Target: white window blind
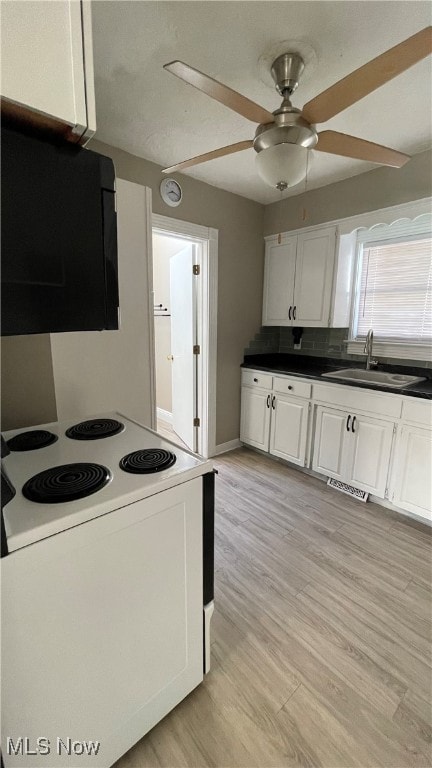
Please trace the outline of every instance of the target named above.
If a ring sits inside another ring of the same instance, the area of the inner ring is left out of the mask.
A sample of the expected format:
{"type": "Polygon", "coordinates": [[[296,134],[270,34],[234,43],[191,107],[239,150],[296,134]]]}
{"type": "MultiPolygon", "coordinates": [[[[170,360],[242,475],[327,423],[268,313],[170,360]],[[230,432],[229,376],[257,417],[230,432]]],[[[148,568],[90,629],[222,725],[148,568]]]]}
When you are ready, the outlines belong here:
{"type": "Polygon", "coordinates": [[[396,232],[390,227],[386,227],[381,240],[381,233],[372,230],[359,237],[359,265],[356,310],[354,318],[353,339],[363,340],[372,327],[376,339],[387,342],[418,343],[429,344],[432,340],[432,240],[430,232],[418,232],[419,227],[405,225],[396,232]]]}

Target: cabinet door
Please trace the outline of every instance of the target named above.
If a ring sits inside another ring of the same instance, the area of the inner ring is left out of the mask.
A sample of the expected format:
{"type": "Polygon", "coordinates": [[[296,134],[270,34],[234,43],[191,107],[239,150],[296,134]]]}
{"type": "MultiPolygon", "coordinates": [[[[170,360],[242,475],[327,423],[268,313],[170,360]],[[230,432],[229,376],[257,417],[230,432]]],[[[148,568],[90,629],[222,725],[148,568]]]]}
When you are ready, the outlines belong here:
{"type": "Polygon", "coordinates": [[[317,416],[312,468],[316,471],[334,478],[346,481],[349,464],[347,460],[347,452],[350,446],[348,442],[350,435],[346,429],[349,413],[320,406],[317,409],[317,416]]]}
{"type": "Polygon", "coordinates": [[[300,326],[327,327],[329,322],[336,239],[336,227],[327,228],[298,235],[294,299],[294,325],[300,326]]]}
{"type": "Polygon", "coordinates": [[[305,465],[307,429],[308,425],[309,401],[298,398],[281,395],[273,395],[270,437],[270,453],[301,466],[305,465]]]}
{"type": "Polygon", "coordinates": [[[240,440],[264,451],[268,451],[269,445],[270,409],[271,394],[265,390],[242,387],[241,400],[241,411],[240,440]]]}
{"type": "Polygon", "coordinates": [[[263,325],[292,325],[291,315],[294,302],[294,284],[296,264],[296,256],[297,236],[286,239],[282,244],[270,242],[266,243],[263,303],[263,325]]]}
{"type": "Polygon", "coordinates": [[[75,0],[58,0],[54,2],[42,2],[30,0],[26,2],[2,2],[2,95],[11,103],[31,110],[36,115],[45,115],[71,127],[78,138],[85,132],[88,125],[87,106],[94,122],[94,101],[92,61],[91,21],[89,7],[75,0]],[[86,56],[84,61],[84,47],[86,56]]]}
{"type": "Polygon", "coordinates": [[[432,434],[431,430],[408,425],[403,427],[398,437],[395,471],[395,491],[392,501],[400,507],[432,521],[432,434]]]}
{"type": "Polygon", "coordinates": [[[351,470],[348,482],[351,482],[354,486],[380,497],[384,498],[387,484],[394,423],[383,421],[373,418],[352,414],[349,437],[353,441],[351,470]]]}

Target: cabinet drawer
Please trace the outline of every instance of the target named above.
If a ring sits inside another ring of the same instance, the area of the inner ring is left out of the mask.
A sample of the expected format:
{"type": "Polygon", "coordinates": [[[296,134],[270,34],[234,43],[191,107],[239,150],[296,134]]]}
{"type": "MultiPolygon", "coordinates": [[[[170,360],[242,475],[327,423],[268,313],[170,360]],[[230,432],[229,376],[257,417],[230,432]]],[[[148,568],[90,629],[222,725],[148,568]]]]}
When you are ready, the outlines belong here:
{"type": "Polygon", "coordinates": [[[424,401],[412,398],[412,399],[403,401],[402,418],[406,421],[414,422],[426,427],[432,427],[432,401],[424,401]]]}
{"type": "Polygon", "coordinates": [[[275,392],[288,394],[309,399],[311,395],[311,384],[306,382],[300,381],[296,378],[274,377],[273,382],[273,388],[275,392]]]}
{"type": "Polygon", "coordinates": [[[367,390],[349,386],[325,385],[318,384],[314,386],[314,399],[326,403],[355,412],[367,412],[376,414],[383,417],[400,418],[402,407],[402,399],[397,395],[385,394],[368,392],[367,390]]]}
{"type": "Polygon", "coordinates": [[[259,372],[251,370],[243,370],[241,382],[242,386],[251,386],[271,390],[272,388],[272,383],[273,379],[272,375],[259,372]]]}

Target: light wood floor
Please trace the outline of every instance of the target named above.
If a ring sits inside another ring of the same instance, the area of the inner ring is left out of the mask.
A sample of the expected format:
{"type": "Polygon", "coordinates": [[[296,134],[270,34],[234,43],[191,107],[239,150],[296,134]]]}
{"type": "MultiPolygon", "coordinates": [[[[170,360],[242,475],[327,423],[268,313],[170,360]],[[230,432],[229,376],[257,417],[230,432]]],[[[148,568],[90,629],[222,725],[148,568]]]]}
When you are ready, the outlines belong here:
{"type": "Polygon", "coordinates": [[[116,768],[176,767],[253,768],[300,766],[311,768],[405,768],[431,765],[431,601],[431,541],[429,529],[376,505],[362,503],[326,487],[324,483],[244,448],[217,458],[216,607],[212,625],[212,670],[203,683],[116,764],[116,768]]]}

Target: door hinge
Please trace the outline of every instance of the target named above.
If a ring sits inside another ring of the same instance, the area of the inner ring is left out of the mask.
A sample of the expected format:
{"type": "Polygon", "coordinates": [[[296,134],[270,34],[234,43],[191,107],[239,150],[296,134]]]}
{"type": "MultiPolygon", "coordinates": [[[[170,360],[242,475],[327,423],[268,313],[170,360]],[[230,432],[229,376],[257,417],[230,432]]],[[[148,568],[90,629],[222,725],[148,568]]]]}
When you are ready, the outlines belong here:
{"type": "Polygon", "coordinates": [[[385,492],[384,498],[387,499],[388,499],[388,487],[387,489],[386,487],[385,492]]]}
{"type": "Polygon", "coordinates": [[[196,427],[200,427],[200,418],[196,417],[195,417],[193,421],[193,426],[196,427]]]}
{"type": "Polygon", "coordinates": [[[397,429],[396,424],[395,424],[393,428],[393,434],[396,434],[397,429]]]}
{"type": "Polygon", "coordinates": [[[200,345],[194,345],[193,348],[193,354],[195,355],[199,355],[200,353],[200,345]]]}
{"type": "Polygon", "coordinates": [[[200,265],[198,264],[194,264],[193,267],[193,275],[200,275],[200,265]]]}

